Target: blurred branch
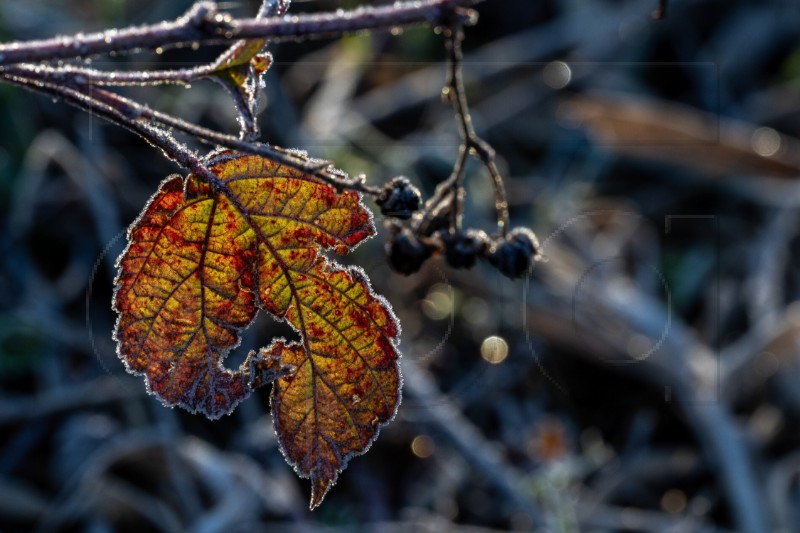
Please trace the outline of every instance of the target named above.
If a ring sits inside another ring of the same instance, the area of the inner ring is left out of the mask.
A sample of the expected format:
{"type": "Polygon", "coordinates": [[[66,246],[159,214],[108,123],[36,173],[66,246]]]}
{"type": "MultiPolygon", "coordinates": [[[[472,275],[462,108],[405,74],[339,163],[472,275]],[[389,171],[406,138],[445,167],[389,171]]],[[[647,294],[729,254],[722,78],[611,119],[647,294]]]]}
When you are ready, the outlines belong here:
{"type": "MultiPolygon", "coordinates": [[[[559,343],[572,342],[587,356],[603,361],[607,353],[621,359],[608,361],[630,370],[669,393],[668,400],[681,412],[692,429],[705,456],[719,474],[721,489],[725,491],[733,518],[739,531],[756,533],[767,530],[767,518],[761,495],[762,488],[754,468],[746,440],[722,394],[712,351],[695,337],[684,323],[670,315],[668,302],[666,306],[631,288],[626,290],[616,284],[602,283],[584,287],[590,296],[584,306],[573,306],[570,313],[568,298],[545,302],[529,302],[536,315],[526,324],[543,337],[554,332],[540,327],[544,317],[556,315],[554,322],[562,328],[550,342],[559,343]],[[587,349],[590,345],[575,338],[575,329],[569,328],[570,318],[579,323],[590,315],[601,316],[625,329],[608,328],[598,329],[600,345],[607,344],[606,351],[596,353],[587,349]],[[625,340],[636,334],[652,339],[660,339],[657,347],[643,359],[629,355],[625,340]]],[[[575,273],[552,262],[542,263],[540,276],[558,294],[564,290],[557,286],[574,287],[575,273]]],[[[558,257],[559,250],[547,251],[548,241],[542,247],[544,255],[558,257]]]]}
{"type": "Polygon", "coordinates": [[[692,517],[677,517],[664,513],[637,509],[632,507],[618,508],[610,506],[589,504],[578,509],[580,523],[582,528],[588,531],[597,528],[604,530],[617,531],[631,530],[647,532],[686,531],[705,533],[730,533],[729,530],[720,529],[702,522],[692,517]]]}
{"type": "Polygon", "coordinates": [[[772,466],[767,478],[767,489],[773,512],[777,522],[776,529],[782,528],[789,531],[797,525],[798,508],[796,502],[796,488],[797,480],[800,475],[800,452],[795,451],[783,457],[772,466]]]}
{"type": "Polygon", "coordinates": [[[52,389],[33,397],[15,399],[7,398],[0,401],[0,426],[56,414],[77,409],[99,406],[118,401],[126,401],[136,398],[144,398],[146,393],[138,383],[134,384],[132,378],[116,376],[109,376],[100,378],[77,385],[52,389]]]}
{"type": "Polygon", "coordinates": [[[403,361],[404,386],[406,393],[426,408],[419,413],[424,417],[424,422],[430,425],[441,435],[508,500],[528,515],[534,525],[543,525],[545,521],[532,497],[525,493],[523,482],[512,468],[506,463],[491,442],[487,441],[465,416],[444,398],[429,375],[412,360],[406,357],[403,361]]]}
{"type": "Polygon", "coordinates": [[[661,20],[666,17],[667,11],[668,0],[659,0],[658,6],[656,10],[652,14],[653,19],[657,20],[661,20]]]}
{"type": "Polygon", "coordinates": [[[745,334],[722,350],[719,357],[722,388],[722,395],[728,403],[734,404],[746,397],[771,377],[771,373],[763,371],[765,366],[789,367],[796,358],[796,348],[800,334],[800,308],[792,305],[783,310],[777,320],[762,320],[754,324],[745,334]]]}
{"type": "Polygon", "coordinates": [[[787,251],[794,236],[798,221],[798,216],[795,210],[784,208],[779,208],[766,213],[768,220],[758,238],[757,242],[753,244],[750,265],[751,277],[745,290],[749,302],[748,311],[751,324],[760,321],[773,325],[777,323],[783,303],[782,283],[788,255],[787,251]]]}
{"type": "Polygon", "coordinates": [[[110,503],[122,503],[132,508],[155,524],[161,524],[168,520],[165,530],[177,532],[180,528],[180,522],[162,502],[127,483],[125,487],[136,493],[127,492],[123,495],[116,491],[121,486],[112,486],[114,479],[109,473],[115,463],[122,459],[141,452],[150,452],[150,467],[163,468],[157,453],[166,447],[175,446],[175,441],[152,431],[152,428],[142,428],[137,430],[127,431],[107,442],[88,458],[79,470],[65,483],[56,497],[51,499],[48,508],[34,530],[40,532],[56,531],[61,524],[86,513],[93,508],[108,508],[110,503]]]}

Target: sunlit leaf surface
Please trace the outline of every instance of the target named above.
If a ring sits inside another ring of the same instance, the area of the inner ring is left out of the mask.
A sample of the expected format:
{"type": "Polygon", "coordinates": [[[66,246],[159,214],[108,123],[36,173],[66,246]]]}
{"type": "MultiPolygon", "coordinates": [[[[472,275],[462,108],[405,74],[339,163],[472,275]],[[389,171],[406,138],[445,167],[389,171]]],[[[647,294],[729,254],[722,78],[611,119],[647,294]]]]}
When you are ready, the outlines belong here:
{"type": "Polygon", "coordinates": [[[256,387],[273,381],[272,408],[281,450],[300,475],[312,479],[312,508],[318,505],[350,458],[367,450],[382,425],[393,417],[400,399],[397,341],[400,329],[387,302],[373,292],[362,270],[342,267],[320,255],[323,248],[345,253],[375,232],[370,215],[355,192],[339,193],[326,183],[260,157],[225,152],[215,155],[208,165],[223,185],[216,190],[192,174],[185,181],[177,175],[166,179],[129,232],[129,246],[120,258],[114,305],[119,314],[116,331],[119,353],[130,372],[145,375],[149,389],[167,405],[176,405],[217,418],[229,412],[256,387]],[[237,369],[224,368],[223,359],[240,341],[240,331],[251,323],[260,308],[289,323],[301,334],[299,343],[277,339],[271,346],[254,353],[237,369]]]}

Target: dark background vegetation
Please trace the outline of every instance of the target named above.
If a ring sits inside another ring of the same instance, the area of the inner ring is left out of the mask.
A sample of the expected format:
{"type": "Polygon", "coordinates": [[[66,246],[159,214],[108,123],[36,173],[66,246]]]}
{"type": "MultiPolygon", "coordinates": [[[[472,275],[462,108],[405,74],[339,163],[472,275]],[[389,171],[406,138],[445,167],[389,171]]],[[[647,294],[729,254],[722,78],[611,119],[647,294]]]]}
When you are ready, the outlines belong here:
{"type": "MultiPolygon", "coordinates": [[[[741,513],[760,516],[767,531],[800,531],[800,338],[798,217],[800,160],[800,4],[793,1],[674,1],[664,21],[651,20],[656,0],[489,0],[479,5],[480,23],[466,32],[464,69],[477,132],[496,148],[508,189],[513,225],[528,225],[539,235],[547,260],[528,279],[511,282],[484,263],[469,271],[453,271],[438,257],[410,278],[391,273],[383,257],[384,220],[375,217],[381,234],[345,260],[361,265],[401,318],[405,400],[397,416],[366,455],[353,460],[318,511],[307,512],[308,486],[283,462],[272,429],[267,392],[259,392],[219,422],[163,407],[145,393],[143,380],[125,374],[110,337],[115,318],[110,309],[115,259],[124,246],[124,230],[174,165],[132,134],[64,105],[10,86],[0,89],[0,531],[452,531],[732,531],[742,527],[741,513]]],[[[264,140],[334,160],[340,168],[378,184],[403,173],[428,195],[449,173],[459,143],[450,108],[438,99],[444,75],[442,37],[428,27],[331,40],[275,45],[260,117],[264,140]]],[[[31,0],[0,3],[0,40],[19,40],[172,19],[191,5],[187,0],[31,0]]],[[[235,111],[222,89],[207,81],[184,87],[125,89],[126,94],[210,127],[235,133],[235,111]]],[[[495,231],[491,183],[478,164],[469,166],[465,226],[495,231]]],[[[214,53],[186,49],[95,59],[97,68],[143,68],[209,61],[214,53]]],[[[285,330],[259,318],[228,365],[285,330]]],[[[359,1],[294,1],[293,12],[355,7],[359,1]]],[[[238,14],[255,13],[255,2],[220,3],[238,14]]]]}

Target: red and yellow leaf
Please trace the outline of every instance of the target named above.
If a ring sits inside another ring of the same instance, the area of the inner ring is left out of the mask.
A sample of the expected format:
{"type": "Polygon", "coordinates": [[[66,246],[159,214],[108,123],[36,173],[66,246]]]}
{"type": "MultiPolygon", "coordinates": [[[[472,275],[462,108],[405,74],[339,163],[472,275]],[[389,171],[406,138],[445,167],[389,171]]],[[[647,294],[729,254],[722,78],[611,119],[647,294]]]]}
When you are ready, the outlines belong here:
{"type": "Polygon", "coordinates": [[[273,416],[284,453],[301,475],[310,477],[312,482],[311,508],[318,506],[349,457],[366,450],[374,439],[380,425],[392,418],[399,400],[400,376],[397,370],[397,356],[391,339],[398,335],[397,324],[386,303],[372,294],[362,272],[353,269],[332,271],[320,259],[303,272],[293,273],[299,304],[291,307],[287,316],[291,323],[300,324],[305,333],[303,343],[276,343],[270,351],[295,368],[295,373],[277,381],[273,388],[272,402],[273,416]]]}
{"type": "Polygon", "coordinates": [[[318,505],[350,458],[367,450],[383,424],[392,418],[400,401],[400,377],[396,345],[400,329],[387,302],[373,292],[363,272],[331,263],[319,252],[325,248],[345,253],[375,232],[370,215],[355,192],[340,193],[322,181],[257,156],[221,152],[209,160],[209,169],[220,179],[214,188],[191,174],[185,182],[178,176],[167,178],[129,232],[129,246],[118,261],[119,271],[114,303],[119,315],[115,336],[121,357],[131,373],[145,374],[149,389],[167,405],[178,405],[214,418],[227,414],[256,387],[274,381],[272,405],[275,424],[282,451],[301,476],[312,479],[312,508],[318,505]],[[300,342],[275,341],[270,347],[254,353],[235,371],[221,364],[240,339],[239,331],[250,324],[260,308],[289,323],[300,333],[300,342]]]}

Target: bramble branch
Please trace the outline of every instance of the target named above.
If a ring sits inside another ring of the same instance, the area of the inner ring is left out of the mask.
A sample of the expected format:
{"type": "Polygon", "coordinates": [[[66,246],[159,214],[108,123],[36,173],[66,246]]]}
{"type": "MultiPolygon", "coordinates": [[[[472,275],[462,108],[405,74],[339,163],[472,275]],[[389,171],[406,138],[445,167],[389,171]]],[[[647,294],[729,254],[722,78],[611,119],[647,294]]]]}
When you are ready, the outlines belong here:
{"type": "MultiPolygon", "coordinates": [[[[166,129],[171,127],[204,143],[263,156],[305,173],[313,175],[340,189],[349,189],[376,197],[382,189],[367,185],[362,177],[350,178],[332,168],[331,162],[310,159],[302,154],[253,141],[258,132],[251,111],[255,109],[254,98],[248,101],[234,90],[230,90],[242,120],[242,138],[201,127],[101,88],[102,86],[176,83],[187,84],[201,78],[213,77],[248,39],[259,38],[268,41],[335,36],[364,30],[403,27],[419,24],[462,24],[475,22],[476,16],[470,7],[482,0],[433,0],[398,3],[383,7],[365,7],[350,11],[309,15],[285,15],[287,0],[271,0],[263,3],[257,17],[250,19],[234,19],[227,14],[220,13],[213,2],[198,2],[186,14],[174,21],[140,27],[0,45],[0,79],[58,98],[101,116],[142,136],[182,166],[193,171],[189,149],[178,143],[182,150],[176,150],[166,129]],[[47,65],[47,61],[89,57],[97,54],[190,45],[194,48],[203,45],[230,41],[234,44],[213,63],[185,69],[145,71],[105,71],[77,66],[47,65]]],[[[249,76],[255,76],[251,66],[249,76]]]]}
{"type": "MultiPolygon", "coordinates": [[[[350,177],[334,168],[331,162],[311,159],[304,153],[257,142],[258,130],[256,115],[260,82],[272,59],[262,48],[274,40],[336,36],[351,32],[431,24],[444,29],[448,68],[442,95],[453,107],[459,134],[459,151],[450,176],[441,183],[420,214],[414,216],[408,245],[416,250],[415,260],[401,267],[403,244],[391,244],[400,251],[392,265],[406,274],[415,271],[434,251],[444,252],[452,266],[467,268],[483,256],[510,277],[520,277],[537,257],[535,236],[529,231],[509,231],[509,214],[503,181],[496,164],[494,150],[476,134],[470,114],[462,73],[463,26],[476,23],[477,15],[470,7],[483,0],[432,0],[400,2],[385,6],[311,15],[286,16],[289,0],[265,0],[255,18],[236,19],[217,11],[215,3],[199,1],[185,15],[171,22],[92,34],[0,45],[0,79],[72,104],[136,133],[184,168],[200,176],[218,190],[222,189],[220,181],[206,166],[207,159],[174,138],[172,130],[209,145],[261,156],[319,179],[341,191],[345,189],[372,196],[385,214],[396,219],[409,219],[420,203],[419,191],[399,176],[383,187],[367,185],[363,176],[350,177]],[[206,77],[222,84],[229,93],[238,111],[240,127],[239,137],[212,130],[149,107],[111,91],[108,86],[184,84],[206,77]],[[184,69],[141,71],[104,71],[77,65],[63,65],[61,60],[69,58],[84,59],[95,54],[188,45],[193,48],[226,41],[232,44],[213,62],[184,69]],[[466,163],[471,155],[480,161],[493,182],[498,235],[490,239],[483,230],[462,231],[466,163]]],[[[408,231],[396,226],[392,232],[408,231]]]]}
{"type": "Polygon", "coordinates": [[[213,2],[203,1],[196,4],[185,14],[174,21],[84,35],[62,36],[49,39],[0,44],[0,66],[61,59],[82,58],[95,55],[143,49],[153,49],[199,44],[216,44],[241,39],[265,38],[270,42],[331,37],[369,30],[379,30],[423,24],[438,25],[456,18],[467,24],[476,22],[476,14],[469,8],[482,0],[427,0],[396,3],[390,6],[364,7],[349,11],[338,11],[334,13],[287,15],[263,18],[235,19],[228,14],[219,12],[213,2]]]}
{"type": "Polygon", "coordinates": [[[63,100],[84,110],[91,112],[144,137],[150,143],[164,151],[166,155],[188,170],[200,173],[187,159],[178,157],[174,151],[165,149],[160,141],[170,135],[158,127],[154,130],[163,133],[158,139],[144,133],[152,134],[154,129],[151,125],[145,132],[142,128],[142,118],[187,134],[204,143],[263,156],[300,171],[320,178],[339,189],[349,189],[375,196],[381,190],[368,185],[359,177],[351,179],[333,170],[330,162],[303,157],[295,151],[288,151],[266,144],[242,140],[236,137],[199,126],[168,114],[155,110],[112,92],[97,88],[85,92],[73,85],[61,83],[46,78],[32,79],[25,76],[27,70],[9,66],[2,75],[5,81],[63,100]]]}
{"type": "Polygon", "coordinates": [[[90,97],[68,86],[51,85],[38,81],[17,77],[5,79],[14,84],[45,95],[61,99],[75,106],[128,129],[163,151],[165,155],[186,169],[204,176],[214,186],[218,185],[219,178],[205,168],[196,155],[185,146],[177,141],[167,132],[148,123],[136,119],[125,109],[115,105],[113,98],[108,104],[98,97],[90,97]]]}

